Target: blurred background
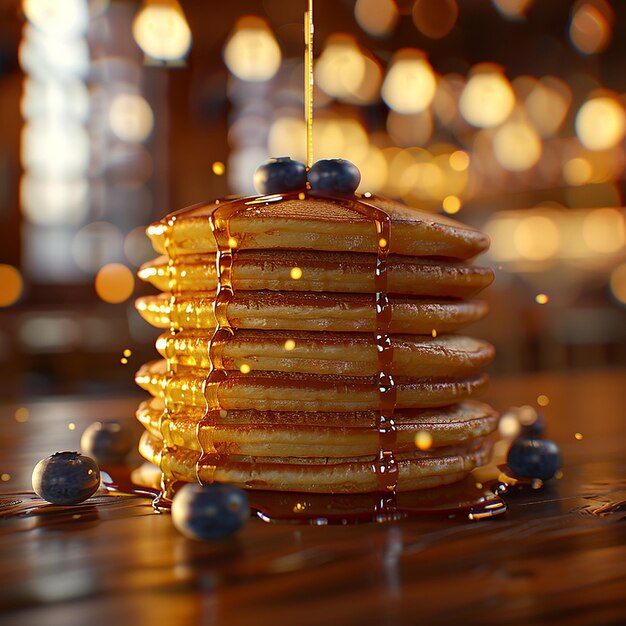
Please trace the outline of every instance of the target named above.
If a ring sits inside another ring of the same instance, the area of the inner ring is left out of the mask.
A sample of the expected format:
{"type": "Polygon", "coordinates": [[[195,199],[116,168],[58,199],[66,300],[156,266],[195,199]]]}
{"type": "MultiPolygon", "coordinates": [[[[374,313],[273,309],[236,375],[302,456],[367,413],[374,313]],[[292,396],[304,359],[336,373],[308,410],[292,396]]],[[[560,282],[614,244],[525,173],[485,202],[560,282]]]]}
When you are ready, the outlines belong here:
{"type": "MultiPolygon", "coordinates": [[[[221,3],[199,0],[0,0],[0,397],[5,400],[61,393],[102,394],[133,391],[133,372],[154,354],[155,331],[134,312],[133,297],[148,291],[134,278],[138,266],[152,256],[143,228],[173,209],[224,195],[251,193],[253,169],[268,156],[287,155],[306,161],[306,133],[303,112],[303,0],[231,0],[221,3]]],[[[498,278],[487,295],[493,312],[471,332],[492,340],[499,353],[491,374],[556,369],[613,367],[626,365],[626,232],[623,206],[626,120],[626,2],[611,0],[315,0],[315,158],[342,156],[357,164],[363,176],[360,190],[392,196],[427,210],[449,214],[490,233],[492,250],[479,261],[493,266],[498,278]]]]}

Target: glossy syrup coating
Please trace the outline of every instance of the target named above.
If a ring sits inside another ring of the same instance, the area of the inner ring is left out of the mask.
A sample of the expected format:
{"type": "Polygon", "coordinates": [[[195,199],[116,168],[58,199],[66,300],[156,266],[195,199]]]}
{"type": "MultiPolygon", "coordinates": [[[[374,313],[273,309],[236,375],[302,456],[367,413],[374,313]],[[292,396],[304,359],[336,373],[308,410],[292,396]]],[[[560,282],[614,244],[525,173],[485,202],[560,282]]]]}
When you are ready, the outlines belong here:
{"type": "Polygon", "coordinates": [[[54,454],[42,460],[35,466],[32,476],[32,483],[35,493],[48,502],[58,505],[71,505],[85,501],[98,490],[100,483],[100,472],[98,466],[94,460],[77,452],[64,451],[54,454]]]}
{"type": "Polygon", "coordinates": [[[93,458],[101,465],[120,465],[124,463],[126,457],[134,447],[135,441],[128,427],[114,420],[92,422],[82,434],[80,443],[82,452],[86,455],[93,458]]]}
{"type": "Polygon", "coordinates": [[[553,478],[562,466],[560,451],[556,443],[550,440],[521,436],[514,441],[508,453],[507,462],[510,469],[519,477],[540,479],[544,481],[553,478]]]}
{"type": "Polygon", "coordinates": [[[197,540],[219,539],[232,535],[247,522],[250,516],[250,509],[247,495],[243,490],[231,485],[217,483],[202,485],[195,483],[190,483],[183,486],[176,494],[173,500],[171,510],[173,525],[186,537],[197,540]]]}

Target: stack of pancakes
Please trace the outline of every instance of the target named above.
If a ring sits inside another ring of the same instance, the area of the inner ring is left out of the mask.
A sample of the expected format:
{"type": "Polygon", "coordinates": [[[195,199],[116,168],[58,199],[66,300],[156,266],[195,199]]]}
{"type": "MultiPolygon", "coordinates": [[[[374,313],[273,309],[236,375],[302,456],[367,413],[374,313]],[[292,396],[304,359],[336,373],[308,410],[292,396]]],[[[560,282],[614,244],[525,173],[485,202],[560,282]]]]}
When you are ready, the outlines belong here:
{"type": "Polygon", "coordinates": [[[193,206],[148,227],[148,234],[159,257],[141,267],[138,275],[163,293],[138,299],[137,309],[148,322],[164,330],[156,345],[163,359],[145,364],[136,375],[137,383],[154,397],[140,405],[137,415],[146,430],[139,445],[143,457],[160,466],[166,480],[230,482],[246,488],[325,493],[364,493],[382,489],[376,467],[381,451],[380,332],[391,346],[395,404],[392,414],[393,444],[394,482],[385,486],[404,491],[440,486],[460,480],[489,457],[491,435],[498,419],[491,407],[471,399],[485,388],[487,378],[480,370],[494,357],[492,345],[456,332],[486,314],[485,304],[472,298],[492,281],[492,271],[467,262],[488,247],[485,235],[449,219],[425,213],[381,197],[325,197],[301,194],[252,198],[193,206]],[[224,304],[229,339],[216,341],[215,330],[224,326],[215,310],[216,293],[223,287],[225,249],[215,231],[215,213],[236,202],[226,226],[232,291],[224,304]],[[375,307],[381,296],[376,271],[381,262],[379,233],[363,206],[386,215],[390,224],[385,286],[392,317],[383,330],[375,307]],[[217,382],[208,376],[218,368],[222,374],[217,382]],[[215,406],[207,408],[209,394],[215,406]]]}

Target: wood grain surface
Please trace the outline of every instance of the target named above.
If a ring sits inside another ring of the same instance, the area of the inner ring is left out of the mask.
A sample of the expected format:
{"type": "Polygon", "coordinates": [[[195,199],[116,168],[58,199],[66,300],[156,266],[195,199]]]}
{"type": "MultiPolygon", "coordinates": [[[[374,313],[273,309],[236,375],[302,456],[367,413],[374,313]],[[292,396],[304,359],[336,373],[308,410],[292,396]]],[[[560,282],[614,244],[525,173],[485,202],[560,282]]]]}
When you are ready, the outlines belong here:
{"type": "MultiPolygon", "coordinates": [[[[312,526],[265,523],[255,518],[232,539],[203,543],[186,540],[173,528],[168,514],[154,514],[148,499],[100,494],[62,515],[27,515],[0,519],[0,625],[20,625],[223,624],[359,624],[564,624],[573,625],[626,624],[626,371],[588,373],[540,375],[493,381],[487,399],[501,411],[524,404],[535,405],[538,394],[548,395],[548,435],[560,444],[565,461],[563,478],[537,491],[523,491],[506,496],[510,511],[502,517],[476,522],[444,518],[346,526],[312,526]]],[[[95,419],[131,419],[138,399],[112,399],[92,401],[69,398],[0,408],[0,511],[18,497],[9,494],[29,490],[32,467],[41,458],[57,450],[77,449],[81,431],[95,419]]]]}

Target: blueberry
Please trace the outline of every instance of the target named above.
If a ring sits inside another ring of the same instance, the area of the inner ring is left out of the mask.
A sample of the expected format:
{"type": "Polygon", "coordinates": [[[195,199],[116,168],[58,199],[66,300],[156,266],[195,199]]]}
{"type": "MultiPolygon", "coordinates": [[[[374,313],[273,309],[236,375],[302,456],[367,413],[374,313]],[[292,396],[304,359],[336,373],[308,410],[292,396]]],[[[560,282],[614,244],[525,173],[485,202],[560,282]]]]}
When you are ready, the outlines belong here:
{"type": "Polygon", "coordinates": [[[98,466],[94,460],[77,452],[58,452],[40,461],[34,468],[32,476],[32,483],[35,493],[48,502],[59,505],[69,505],[79,503],[87,499],[98,490],[100,483],[100,472],[98,466]]]}
{"type": "Polygon", "coordinates": [[[231,535],[247,522],[250,515],[250,509],[247,495],[243,490],[231,485],[216,483],[205,485],[190,483],[183,486],[175,495],[172,504],[171,511],[173,524],[181,533],[189,538],[198,540],[217,539],[231,535]]]}
{"type": "Polygon", "coordinates": [[[134,446],[134,440],[129,428],[116,421],[99,421],[93,423],[86,428],[82,435],[80,443],[82,452],[93,458],[101,465],[118,465],[123,464],[126,457],[134,446]]]}
{"type": "Polygon", "coordinates": [[[255,172],[254,177],[254,186],[258,193],[263,195],[302,190],[306,189],[306,167],[303,163],[293,160],[289,157],[277,157],[270,159],[259,166],[255,172]]]}
{"type": "Polygon", "coordinates": [[[322,192],[348,194],[354,193],[360,183],[361,177],[360,173],[357,167],[349,161],[342,159],[322,159],[313,164],[308,173],[308,181],[312,190],[322,192]]]}
{"type": "Polygon", "coordinates": [[[521,436],[513,442],[507,456],[507,463],[510,469],[518,476],[528,478],[537,478],[545,481],[553,478],[561,466],[560,450],[556,444],[550,440],[521,436]]]}

